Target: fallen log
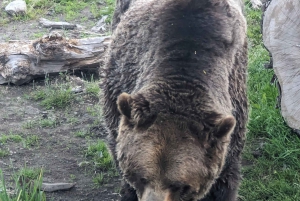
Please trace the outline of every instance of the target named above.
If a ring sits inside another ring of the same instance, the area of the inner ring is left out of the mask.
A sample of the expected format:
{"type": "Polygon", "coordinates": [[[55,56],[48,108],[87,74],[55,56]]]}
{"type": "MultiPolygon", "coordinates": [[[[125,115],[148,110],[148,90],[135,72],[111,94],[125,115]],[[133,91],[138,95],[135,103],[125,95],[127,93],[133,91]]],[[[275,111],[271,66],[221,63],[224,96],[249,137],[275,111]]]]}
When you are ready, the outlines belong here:
{"type": "Polygon", "coordinates": [[[41,186],[41,190],[45,192],[51,192],[63,190],[70,190],[72,188],[77,184],[75,183],[42,183],[41,186]]]}
{"type": "Polygon", "coordinates": [[[39,22],[42,26],[46,28],[61,29],[72,29],[76,28],[76,24],[72,24],[67,22],[57,22],[51,21],[47,19],[43,18],[41,18],[40,17],[39,22]]]}
{"type": "Polygon", "coordinates": [[[104,57],[105,52],[110,42],[110,36],[79,39],[68,39],[63,37],[59,34],[54,32],[41,38],[41,39],[29,41],[10,41],[7,43],[0,43],[0,84],[12,83],[18,85],[20,85],[30,81],[35,78],[43,76],[46,74],[64,72],[68,70],[97,70],[104,57]]]}
{"type": "Polygon", "coordinates": [[[299,22],[300,24],[300,11],[299,13],[300,4],[300,0],[272,0],[268,5],[263,17],[263,41],[265,46],[272,55],[272,65],[280,86],[280,105],[281,113],[289,127],[293,128],[296,132],[300,130],[300,77],[300,39],[299,35],[300,29],[299,22]]]}

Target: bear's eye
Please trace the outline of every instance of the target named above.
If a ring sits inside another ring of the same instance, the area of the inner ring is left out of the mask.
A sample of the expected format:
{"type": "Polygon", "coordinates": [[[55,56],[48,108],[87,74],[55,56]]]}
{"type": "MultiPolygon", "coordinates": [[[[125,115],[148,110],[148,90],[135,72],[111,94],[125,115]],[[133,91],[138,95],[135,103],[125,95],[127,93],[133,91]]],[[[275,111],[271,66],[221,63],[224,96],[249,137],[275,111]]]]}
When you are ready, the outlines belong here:
{"type": "Polygon", "coordinates": [[[189,189],[190,191],[190,186],[188,185],[184,185],[186,186],[183,186],[181,190],[181,194],[185,194],[188,193],[189,189]]]}
{"type": "Polygon", "coordinates": [[[180,199],[184,201],[191,201],[195,200],[193,198],[193,193],[191,191],[191,187],[188,185],[186,185],[182,187],[180,193],[180,199]]]}
{"type": "Polygon", "coordinates": [[[140,180],[141,184],[146,185],[148,182],[148,180],[144,178],[141,178],[140,180]]]}
{"type": "Polygon", "coordinates": [[[171,184],[169,187],[172,192],[176,192],[180,190],[180,186],[175,184],[171,184]]]}
{"type": "Polygon", "coordinates": [[[180,192],[180,194],[185,194],[190,190],[190,186],[188,185],[176,184],[172,184],[168,187],[172,190],[170,191],[176,192],[180,192]]]}

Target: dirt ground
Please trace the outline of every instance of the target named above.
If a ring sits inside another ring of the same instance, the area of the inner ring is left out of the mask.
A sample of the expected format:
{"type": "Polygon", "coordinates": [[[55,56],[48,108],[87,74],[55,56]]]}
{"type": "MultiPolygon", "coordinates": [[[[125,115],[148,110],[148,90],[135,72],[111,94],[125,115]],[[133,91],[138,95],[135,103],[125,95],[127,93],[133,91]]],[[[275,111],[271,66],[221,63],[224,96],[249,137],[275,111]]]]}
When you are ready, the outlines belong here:
{"type": "MultiPolygon", "coordinates": [[[[66,110],[46,110],[38,104],[40,103],[24,98],[33,91],[33,83],[22,86],[0,86],[0,134],[7,134],[11,133],[20,135],[23,139],[33,134],[39,136],[38,145],[31,148],[25,148],[22,143],[10,142],[1,145],[10,152],[8,156],[1,158],[0,166],[6,179],[10,179],[14,172],[24,167],[37,168],[43,167],[44,171],[44,177],[43,181],[47,183],[70,182],[76,182],[76,187],[68,191],[61,191],[53,193],[46,193],[48,200],[62,201],[73,200],[93,200],[106,201],[116,200],[118,196],[119,182],[119,177],[112,178],[106,184],[96,188],[92,180],[95,174],[92,168],[79,166],[80,163],[86,161],[83,151],[88,148],[88,142],[98,141],[96,139],[105,139],[105,132],[102,126],[92,126],[96,118],[87,112],[87,108],[92,106],[98,104],[98,100],[87,97],[83,97],[82,101],[73,104],[66,110]],[[56,119],[57,125],[53,128],[44,128],[38,127],[28,128],[25,126],[28,122],[42,119],[47,118],[56,119]],[[92,131],[92,134],[89,140],[75,136],[73,133],[80,130],[92,131]],[[71,117],[79,120],[75,123],[70,122],[71,117]]],[[[45,87],[42,80],[38,83],[35,83],[35,86],[45,87]]]]}
{"type": "MultiPolygon", "coordinates": [[[[50,28],[44,28],[39,22],[39,18],[32,20],[14,20],[10,17],[4,16],[3,17],[4,9],[2,8],[0,12],[3,12],[0,16],[1,18],[6,20],[9,19],[8,23],[1,25],[0,23],[0,42],[7,42],[10,40],[33,40],[38,38],[45,34],[47,34],[53,30],[50,28]]],[[[91,28],[95,26],[99,20],[93,17],[91,13],[88,9],[84,9],[77,15],[79,16],[72,20],[66,20],[64,15],[45,15],[41,17],[54,21],[66,21],[73,24],[80,25],[80,27],[72,30],[67,30],[57,29],[54,31],[60,31],[65,36],[71,38],[82,38],[90,36],[86,33],[91,31],[91,28]],[[85,21],[82,20],[84,16],[85,21]]],[[[109,25],[105,26],[109,32],[109,25]]],[[[106,34],[103,32],[101,33],[95,33],[98,34],[106,34]]]]}
{"type": "MultiPolygon", "coordinates": [[[[3,173],[7,183],[12,182],[12,176],[18,170],[25,167],[36,168],[44,168],[44,176],[43,181],[48,183],[63,182],[76,182],[76,186],[70,190],[51,193],[46,193],[47,200],[62,201],[76,201],[83,200],[90,201],[94,200],[105,201],[117,200],[120,187],[120,179],[118,176],[112,177],[101,186],[95,187],[93,180],[96,173],[93,168],[88,165],[84,166],[79,166],[79,164],[87,160],[84,155],[84,150],[88,148],[88,143],[97,141],[99,139],[105,139],[106,135],[104,130],[101,124],[96,126],[94,124],[96,117],[90,114],[87,110],[88,107],[92,107],[98,104],[98,99],[82,94],[77,95],[80,101],[76,101],[66,109],[61,110],[57,109],[53,109],[47,110],[40,106],[39,102],[32,100],[28,97],[32,91],[46,87],[42,78],[21,86],[5,85],[0,85],[0,137],[5,135],[14,134],[20,135],[24,139],[28,136],[35,135],[39,137],[38,144],[32,147],[25,147],[22,142],[14,142],[0,143],[0,148],[10,151],[8,155],[0,158],[0,168],[3,173]],[[54,119],[57,123],[55,127],[46,128],[25,126],[30,122],[38,121],[45,118],[54,119]],[[74,132],[84,130],[91,133],[88,139],[75,136],[74,132]],[[72,122],[75,118],[77,122],[72,122]]],[[[10,40],[30,40],[36,38],[37,34],[49,33],[50,30],[40,27],[36,19],[27,21],[12,21],[5,25],[0,27],[0,42],[7,42],[10,40]]],[[[82,33],[78,30],[64,31],[69,37],[74,38],[82,37],[82,33]]],[[[97,19],[91,19],[84,25],[90,28],[96,24],[97,19]]],[[[83,11],[82,15],[88,16],[88,14],[83,11]]],[[[81,23],[75,20],[74,23],[81,23]]]]}

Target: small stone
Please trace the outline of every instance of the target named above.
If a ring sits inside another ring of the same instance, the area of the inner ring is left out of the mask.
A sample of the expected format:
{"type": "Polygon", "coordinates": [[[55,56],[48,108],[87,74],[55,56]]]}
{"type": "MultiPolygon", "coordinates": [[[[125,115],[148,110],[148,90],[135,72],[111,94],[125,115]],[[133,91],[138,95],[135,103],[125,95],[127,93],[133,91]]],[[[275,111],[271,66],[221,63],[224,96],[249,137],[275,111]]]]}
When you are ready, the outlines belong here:
{"type": "Polygon", "coordinates": [[[77,24],[76,23],[76,28],[79,30],[83,30],[87,28],[81,25],[77,24]]]}
{"type": "Polygon", "coordinates": [[[55,10],[54,9],[50,9],[50,11],[49,9],[46,15],[53,16],[55,14],[55,10]]]}
{"type": "Polygon", "coordinates": [[[5,11],[9,14],[13,16],[20,15],[24,15],[26,13],[27,9],[26,2],[22,0],[16,0],[10,3],[5,7],[5,11]]]}
{"type": "Polygon", "coordinates": [[[85,161],[81,162],[77,165],[80,167],[86,166],[89,165],[89,162],[85,161]]]}
{"type": "Polygon", "coordinates": [[[98,22],[91,30],[91,31],[96,32],[105,32],[106,30],[106,22],[105,22],[108,16],[103,16],[98,22]]]}
{"type": "Polygon", "coordinates": [[[78,93],[83,92],[83,90],[81,86],[77,86],[73,88],[70,90],[74,93],[78,93]]]}
{"type": "Polygon", "coordinates": [[[40,113],[39,109],[35,108],[31,106],[26,106],[25,109],[25,113],[27,114],[36,115],[40,113]]]}
{"type": "Polygon", "coordinates": [[[0,160],[0,164],[2,164],[6,166],[7,164],[1,161],[0,160]]]}
{"type": "Polygon", "coordinates": [[[252,7],[255,9],[257,9],[261,7],[262,5],[262,4],[261,0],[251,0],[252,7]]]}
{"type": "Polygon", "coordinates": [[[85,81],[80,78],[76,76],[71,76],[69,77],[71,81],[75,83],[76,85],[81,86],[83,87],[85,83],[85,81]]]}

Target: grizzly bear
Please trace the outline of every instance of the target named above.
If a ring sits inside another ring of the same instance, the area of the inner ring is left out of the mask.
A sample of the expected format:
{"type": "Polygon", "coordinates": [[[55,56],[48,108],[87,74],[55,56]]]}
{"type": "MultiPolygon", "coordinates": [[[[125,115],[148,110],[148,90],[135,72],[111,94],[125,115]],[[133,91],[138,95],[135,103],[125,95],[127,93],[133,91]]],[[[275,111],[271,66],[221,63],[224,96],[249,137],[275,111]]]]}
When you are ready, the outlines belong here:
{"type": "Polygon", "coordinates": [[[113,17],[111,42],[104,67],[100,69],[104,119],[109,135],[109,147],[114,160],[124,179],[124,184],[121,191],[121,201],[236,201],[241,178],[240,171],[241,153],[243,149],[248,118],[248,103],[246,94],[247,54],[246,22],[243,13],[242,0],[117,0],[116,9],[113,17]]]}

